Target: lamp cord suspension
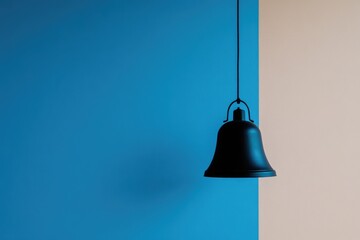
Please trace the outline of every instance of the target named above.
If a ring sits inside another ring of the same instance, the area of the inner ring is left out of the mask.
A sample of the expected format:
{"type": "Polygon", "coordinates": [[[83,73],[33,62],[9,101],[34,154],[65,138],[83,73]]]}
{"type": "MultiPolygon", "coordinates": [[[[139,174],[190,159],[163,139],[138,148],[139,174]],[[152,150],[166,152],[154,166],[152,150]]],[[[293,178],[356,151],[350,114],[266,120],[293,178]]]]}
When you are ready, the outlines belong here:
{"type": "Polygon", "coordinates": [[[239,82],[240,78],[240,23],[239,10],[240,6],[239,0],[237,0],[237,7],[236,5],[237,11],[237,25],[236,23],[237,28],[236,33],[237,31],[237,60],[236,64],[237,74],[236,78],[237,82],[237,99],[230,103],[230,104],[227,110],[227,116],[226,120],[223,121],[226,122],[228,121],[229,112],[231,107],[235,102],[238,104],[243,103],[246,107],[248,111],[248,113],[249,121],[254,122],[251,118],[250,111],[250,109],[246,102],[240,99],[240,80],[239,82]]]}
{"type": "Polygon", "coordinates": [[[240,54],[240,32],[239,27],[240,29],[239,22],[239,0],[237,0],[237,66],[236,64],[237,72],[237,99],[236,99],[238,104],[240,103],[239,90],[239,74],[240,54]]]}

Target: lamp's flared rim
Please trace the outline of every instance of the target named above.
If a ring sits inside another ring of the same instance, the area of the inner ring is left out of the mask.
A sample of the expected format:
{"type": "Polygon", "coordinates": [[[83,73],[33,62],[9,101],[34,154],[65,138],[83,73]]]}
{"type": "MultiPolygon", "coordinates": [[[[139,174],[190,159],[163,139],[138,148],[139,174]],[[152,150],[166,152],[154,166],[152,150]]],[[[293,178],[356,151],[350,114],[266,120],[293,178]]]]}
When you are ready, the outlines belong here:
{"type": "Polygon", "coordinates": [[[234,173],[234,172],[229,173],[221,172],[213,172],[205,171],[204,175],[205,177],[224,178],[257,178],[268,177],[272,177],[276,176],[276,171],[272,170],[268,171],[251,171],[234,173]]]}

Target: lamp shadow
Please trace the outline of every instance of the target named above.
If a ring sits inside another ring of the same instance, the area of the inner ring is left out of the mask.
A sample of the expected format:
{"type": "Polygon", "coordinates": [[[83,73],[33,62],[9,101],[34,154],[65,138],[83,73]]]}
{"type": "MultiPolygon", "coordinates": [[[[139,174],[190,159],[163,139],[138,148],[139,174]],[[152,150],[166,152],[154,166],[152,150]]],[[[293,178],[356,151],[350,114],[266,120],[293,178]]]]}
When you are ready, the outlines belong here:
{"type": "Polygon", "coordinates": [[[135,152],[122,162],[121,166],[119,180],[119,184],[118,195],[123,203],[128,207],[135,206],[150,206],[166,200],[168,205],[172,202],[179,201],[179,198],[186,196],[192,188],[192,180],[194,175],[194,171],[191,167],[190,160],[184,150],[165,144],[161,144],[154,147],[140,147],[141,151],[135,152]]]}

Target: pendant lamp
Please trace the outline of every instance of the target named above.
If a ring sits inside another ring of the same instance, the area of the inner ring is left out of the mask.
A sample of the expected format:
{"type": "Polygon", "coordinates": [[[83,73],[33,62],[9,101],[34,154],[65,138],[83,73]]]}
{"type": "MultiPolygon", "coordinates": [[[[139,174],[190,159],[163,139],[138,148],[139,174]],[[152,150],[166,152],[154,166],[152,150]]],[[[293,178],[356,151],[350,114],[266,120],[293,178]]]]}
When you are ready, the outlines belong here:
{"type": "Polygon", "coordinates": [[[271,167],[266,157],[263,147],[260,130],[253,122],[254,122],[251,118],[250,109],[246,102],[240,99],[239,94],[239,0],[237,0],[237,99],[231,102],[227,110],[227,117],[218,133],[216,148],[212,162],[204,174],[205,177],[239,178],[250,178],[269,177],[276,176],[276,172],[271,167]],[[233,120],[229,122],[229,113],[231,106],[235,103],[239,105],[242,104],[246,107],[248,115],[248,120],[246,120],[245,111],[239,107],[233,111],[233,120]]]}

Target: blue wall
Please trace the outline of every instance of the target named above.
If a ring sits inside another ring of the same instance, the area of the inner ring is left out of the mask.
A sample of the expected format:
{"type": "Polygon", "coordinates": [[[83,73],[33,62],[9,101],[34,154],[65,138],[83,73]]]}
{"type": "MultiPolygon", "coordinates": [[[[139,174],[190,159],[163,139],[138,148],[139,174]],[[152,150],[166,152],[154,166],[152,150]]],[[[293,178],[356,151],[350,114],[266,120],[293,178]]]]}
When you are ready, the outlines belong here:
{"type": "MultiPolygon", "coordinates": [[[[67,1],[59,2],[35,1],[1,1],[0,7],[0,239],[45,239],[239,239],[258,240],[258,183],[256,179],[210,179],[201,177],[211,160],[216,142],[216,134],[224,119],[227,106],[235,97],[235,26],[236,2],[219,0],[143,1],[67,1]]],[[[241,37],[242,71],[242,95],[254,112],[254,119],[258,120],[258,2],[251,0],[243,0],[241,4],[241,37]]]]}

